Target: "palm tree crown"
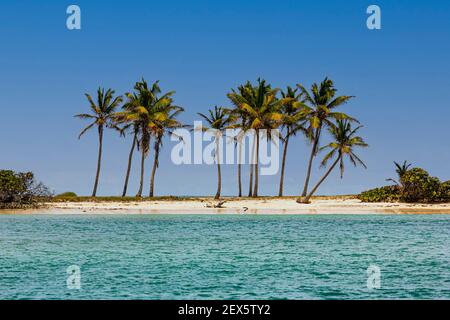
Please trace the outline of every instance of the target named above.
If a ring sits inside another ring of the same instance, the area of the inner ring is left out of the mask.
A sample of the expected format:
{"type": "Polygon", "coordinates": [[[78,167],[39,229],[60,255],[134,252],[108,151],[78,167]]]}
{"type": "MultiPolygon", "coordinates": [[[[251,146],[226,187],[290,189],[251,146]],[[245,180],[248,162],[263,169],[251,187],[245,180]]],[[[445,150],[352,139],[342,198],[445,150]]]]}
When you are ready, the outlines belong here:
{"type": "Polygon", "coordinates": [[[398,181],[392,178],[386,179],[386,181],[391,181],[395,183],[397,185],[402,185],[402,178],[412,165],[405,160],[402,165],[394,161],[394,164],[396,168],[396,172],[398,177],[398,181]]]}
{"type": "Polygon", "coordinates": [[[86,93],[85,95],[88,100],[90,104],[91,112],[90,114],[85,113],[75,115],[75,117],[82,119],[93,120],[93,122],[84,128],[79,135],[79,139],[83,135],[90,129],[95,126],[99,127],[105,127],[118,129],[114,120],[115,110],[116,112],[117,107],[121,104],[123,100],[122,96],[118,96],[114,98],[115,91],[109,88],[105,93],[105,89],[101,88],[98,88],[97,93],[97,103],[95,103],[91,96],[86,93]]]}

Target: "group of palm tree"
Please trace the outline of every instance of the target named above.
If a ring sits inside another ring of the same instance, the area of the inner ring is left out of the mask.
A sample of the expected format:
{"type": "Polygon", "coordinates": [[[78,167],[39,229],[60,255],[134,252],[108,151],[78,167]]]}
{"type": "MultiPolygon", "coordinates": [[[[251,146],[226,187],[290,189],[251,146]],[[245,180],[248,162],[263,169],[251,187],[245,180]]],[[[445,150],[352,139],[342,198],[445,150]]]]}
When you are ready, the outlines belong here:
{"type": "Polygon", "coordinates": [[[140,176],[139,189],[135,197],[142,197],[144,185],[145,167],[145,161],[150,151],[153,137],[154,158],[150,181],[150,197],[154,196],[154,184],[156,171],[159,165],[159,156],[163,141],[163,137],[174,129],[184,127],[176,118],[185,109],[175,105],[173,100],[174,90],[163,94],[157,81],[150,86],[143,78],[142,81],[135,83],[134,92],[125,93],[125,103],[122,96],[114,97],[115,91],[111,89],[105,90],[99,88],[97,92],[97,100],[96,104],[89,94],[85,94],[90,104],[91,114],[79,114],[75,116],[84,119],[90,119],[94,121],[83,129],[79,136],[79,138],[88,130],[96,126],[99,134],[99,149],[96,175],[92,197],[96,196],[100,173],[101,165],[103,133],[105,127],[115,129],[123,136],[129,133],[133,137],[128,162],[122,196],[126,197],[133,157],[136,147],[141,154],[140,176]],[[123,102],[122,111],[116,110],[123,102]]]}
{"type": "MultiPolygon", "coordinates": [[[[283,146],[278,196],[283,196],[284,175],[289,141],[298,134],[304,136],[311,146],[302,193],[297,202],[308,203],[319,187],[339,163],[341,178],[344,172],[344,159],[348,158],[352,164],[366,166],[353,150],[357,147],[368,147],[363,139],[356,134],[362,126],[353,127],[354,123],[359,124],[358,120],[342,112],[336,112],[337,108],[351,100],[353,96],[338,96],[332,80],[326,78],[319,84],[314,83],[309,90],[299,84],[294,87],[287,87],[285,91],[273,87],[261,78],[254,84],[248,81],[226,95],[234,107],[230,108],[216,106],[207,113],[198,113],[209,125],[202,130],[212,129],[216,132],[215,137],[216,145],[215,152],[218,180],[215,198],[219,199],[221,195],[221,169],[219,149],[219,141],[226,129],[239,129],[240,133],[233,139],[238,151],[238,160],[241,156],[243,140],[246,134],[251,133],[254,137],[251,149],[251,158],[255,160],[249,165],[249,197],[258,197],[259,183],[259,159],[260,139],[273,139],[276,133],[283,146]],[[329,150],[321,162],[321,167],[326,167],[329,161],[333,160],[321,179],[309,190],[312,168],[319,151],[329,150]],[[321,147],[325,130],[329,132],[330,142],[321,147]]],[[[154,159],[150,182],[150,197],[154,197],[154,187],[155,173],[159,163],[159,154],[165,135],[176,128],[187,127],[175,118],[184,111],[181,107],[174,105],[173,97],[174,91],[162,94],[157,81],[150,88],[143,78],[135,84],[133,93],[125,93],[125,103],[122,96],[114,97],[114,90],[99,89],[97,93],[97,103],[86,93],[93,114],[79,114],[78,118],[94,120],[81,132],[80,136],[95,125],[98,129],[99,141],[99,150],[96,176],[92,196],[96,196],[101,164],[103,131],[105,127],[114,129],[124,136],[128,133],[133,137],[122,196],[126,196],[133,155],[137,146],[141,154],[140,182],[137,197],[142,197],[145,168],[145,160],[151,148],[151,140],[154,139],[154,159]],[[122,111],[116,110],[123,102],[122,111]]],[[[238,196],[243,197],[242,182],[242,163],[238,161],[237,171],[238,187],[238,196]]]]}

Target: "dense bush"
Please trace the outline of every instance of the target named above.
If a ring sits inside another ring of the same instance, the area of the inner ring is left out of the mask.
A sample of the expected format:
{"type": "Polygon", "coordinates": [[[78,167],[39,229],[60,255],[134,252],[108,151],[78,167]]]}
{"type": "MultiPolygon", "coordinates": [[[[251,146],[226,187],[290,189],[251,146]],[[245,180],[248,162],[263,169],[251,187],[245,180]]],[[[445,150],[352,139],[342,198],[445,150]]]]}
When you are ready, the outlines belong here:
{"type": "Polygon", "coordinates": [[[44,185],[35,181],[34,175],[32,172],[20,173],[16,173],[10,170],[0,170],[0,208],[16,208],[34,206],[47,199],[51,196],[49,189],[44,185]]]}
{"type": "Polygon", "coordinates": [[[438,200],[441,202],[449,202],[450,200],[450,181],[446,181],[446,182],[441,183],[440,187],[439,196],[440,199],[438,200]]]}
{"type": "Polygon", "coordinates": [[[400,197],[400,188],[397,186],[384,186],[384,187],[372,189],[361,193],[358,197],[361,201],[366,202],[395,202],[399,201],[400,197]]]}
{"type": "Polygon", "coordinates": [[[403,187],[401,194],[401,200],[405,202],[434,202],[439,201],[440,195],[440,186],[441,184],[438,178],[432,177],[424,170],[420,168],[414,168],[409,170],[402,176],[401,181],[403,187]]]}
{"type": "Polygon", "coordinates": [[[439,179],[431,176],[424,169],[418,168],[413,168],[408,170],[401,176],[399,185],[387,186],[366,191],[361,193],[358,197],[362,202],[396,202],[398,201],[412,203],[418,202],[422,203],[445,202],[450,201],[450,181],[441,183],[439,179]]]}

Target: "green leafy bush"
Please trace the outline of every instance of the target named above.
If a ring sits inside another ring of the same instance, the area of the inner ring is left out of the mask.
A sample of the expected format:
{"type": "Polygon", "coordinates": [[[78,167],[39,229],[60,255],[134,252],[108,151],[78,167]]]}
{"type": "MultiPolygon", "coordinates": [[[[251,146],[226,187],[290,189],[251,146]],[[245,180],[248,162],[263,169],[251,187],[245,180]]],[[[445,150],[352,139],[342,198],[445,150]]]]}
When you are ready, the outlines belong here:
{"type": "Polygon", "coordinates": [[[78,195],[74,192],[66,192],[59,194],[55,197],[60,198],[67,198],[78,197],[78,195]]]}
{"type": "Polygon", "coordinates": [[[403,187],[401,191],[401,201],[408,202],[436,202],[440,201],[440,192],[441,184],[438,178],[430,176],[426,170],[419,168],[414,168],[409,170],[402,176],[401,181],[403,187]]]}
{"type": "Polygon", "coordinates": [[[366,202],[395,202],[399,201],[400,197],[400,187],[396,186],[384,186],[384,187],[372,189],[367,191],[362,192],[358,197],[361,201],[366,202]]]}
{"type": "Polygon", "coordinates": [[[32,172],[18,173],[11,170],[0,170],[0,208],[17,208],[37,205],[41,201],[48,199],[51,195],[51,193],[47,187],[41,183],[36,182],[32,172]]]}
{"type": "Polygon", "coordinates": [[[439,191],[439,201],[442,202],[449,202],[450,200],[450,181],[446,181],[446,182],[441,183],[439,191]]]}
{"type": "Polygon", "coordinates": [[[448,202],[450,201],[450,181],[442,183],[438,178],[430,176],[428,172],[420,168],[413,168],[404,172],[399,179],[400,183],[392,186],[387,186],[366,191],[361,193],[358,197],[362,202],[396,202],[419,203],[448,202]]]}

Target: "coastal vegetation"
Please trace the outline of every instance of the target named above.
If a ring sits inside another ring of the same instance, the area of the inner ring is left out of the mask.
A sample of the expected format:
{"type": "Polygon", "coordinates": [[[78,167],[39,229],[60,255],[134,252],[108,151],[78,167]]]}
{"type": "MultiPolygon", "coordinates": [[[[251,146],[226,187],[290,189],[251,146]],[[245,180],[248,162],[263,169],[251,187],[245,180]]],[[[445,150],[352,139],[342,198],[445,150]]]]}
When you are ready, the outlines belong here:
{"type": "Polygon", "coordinates": [[[132,157],[136,142],[141,154],[140,178],[139,189],[135,197],[142,197],[144,185],[145,164],[145,160],[151,149],[151,139],[154,138],[154,159],[150,182],[150,189],[149,196],[153,198],[154,192],[154,185],[156,170],[159,164],[159,155],[163,142],[164,135],[172,130],[183,126],[176,118],[184,109],[174,104],[173,96],[176,91],[171,91],[163,94],[159,85],[159,81],[154,82],[150,87],[144,78],[141,81],[136,83],[134,87],[135,92],[131,93],[126,93],[127,100],[123,107],[123,112],[117,112],[114,117],[117,125],[124,125],[122,132],[131,127],[133,135],[133,142],[129,157],[124,187],[122,196],[126,196],[131,166],[132,157]]]}
{"type": "Polygon", "coordinates": [[[54,197],[61,198],[74,198],[79,196],[74,192],[65,192],[60,194],[59,194],[54,197]]]}
{"type": "Polygon", "coordinates": [[[355,135],[361,127],[361,125],[353,129],[349,120],[337,120],[337,125],[329,126],[329,131],[334,140],[320,149],[321,150],[330,150],[325,156],[321,162],[321,166],[326,167],[329,160],[335,158],[335,159],[324,175],[307,195],[305,198],[301,197],[296,201],[300,203],[308,203],[313,194],[316,192],[321,183],[325,180],[335,167],[339,164],[340,174],[342,179],[345,168],[344,160],[346,156],[355,166],[360,165],[366,168],[366,166],[362,160],[354,153],[354,148],[359,147],[366,147],[368,146],[361,137],[355,135]]]}
{"type": "Polygon", "coordinates": [[[116,109],[122,101],[122,97],[120,96],[114,98],[114,90],[110,89],[106,91],[100,87],[97,91],[97,100],[95,103],[90,94],[85,93],[90,105],[90,113],[78,114],[75,117],[92,121],[91,123],[82,130],[78,137],[80,139],[89,129],[96,127],[98,132],[98,140],[99,138],[98,151],[97,166],[95,180],[92,195],[94,197],[96,196],[100,176],[102,156],[103,144],[103,136],[105,128],[113,128],[120,130],[113,119],[116,109]]]}
{"type": "Polygon", "coordinates": [[[217,191],[214,199],[219,199],[221,194],[221,176],[220,157],[219,150],[220,152],[219,144],[219,140],[222,135],[224,130],[229,129],[234,127],[233,122],[234,124],[235,120],[230,110],[222,107],[215,106],[214,110],[210,110],[208,115],[201,113],[197,114],[202,117],[208,123],[209,127],[203,127],[203,130],[214,129],[216,134],[215,135],[215,142],[216,146],[215,151],[215,157],[217,166],[218,182],[217,191]]]}
{"type": "Polygon", "coordinates": [[[396,170],[398,176],[397,179],[386,179],[396,184],[364,191],[357,197],[364,202],[395,202],[418,203],[441,203],[450,201],[450,181],[442,182],[436,177],[430,176],[428,172],[421,168],[409,168],[412,166],[405,161],[402,165],[395,162],[396,170]]]}
{"type": "Polygon", "coordinates": [[[15,172],[11,170],[0,170],[0,209],[23,208],[31,208],[39,206],[42,203],[49,200],[52,194],[48,188],[44,184],[37,182],[32,172],[15,172]]]}
{"type": "MultiPolygon", "coordinates": [[[[305,172],[305,179],[300,197],[296,202],[307,203],[338,163],[343,173],[345,157],[355,165],[360,164],[365,167],[364,163],[353,152],[353,147],[367,147],[363,139],[354,135],[362,126],[352,129],[353,123],[359,123],[358,120],[336,109],[354,98],[347,95],[339,96],[332,80],[326,77],[322,82],[313,84],[309,90],[299,83],[294,87],[288,86],[285,91],[275,88],[264,79],[258,79],[254,84],[249,81],[230,91],[227,95],[232,107],[216,107],[207,114],[197,113],[200,117],[208,123],[207,129],[214,129],[217,133],[215,139],[217,147],[215,153],[217,169],[217,184],[216,199],[221,198],[222,179],[218,142],[224,130],[231,128],[239,129],[240,133],[235,139],[239,160],[242,153],[242,141],[244,134],[251,132],[254,138],[250,147],[251,161],[249,165],[249,186],[248,197],[259,197],[260,158],[260,139],[273,139],[273,129],[278,129],[277,137],[282,142],[281,170],[277,196],[283,196],[283,188],[289,141],[300,133],[312,147],[305,172]],[[335,157],[333,162],[322,177],[308,194],[314,161],[320,152],[328,148],[332,148],[321,163],[320,167],[327,167],[328,160],[335,157]],[[327,131],[333,141],[321,148],[322,141],[327,131]]],[[[80,137],[89,129],[96,127],[98,131],[99,146],[97,160],[97,165],[92,196],[96,197],[101,168],[104,128],[116,129],[123,137],[132,136],[131,147],[129,151],[122,196],[127,194],[133,156],[136,150],[141,154],[138,198],[143,196],[146,160],[151,151],[151,146],[153,141],[153,163],[150,176],[150,199],[155,196],[155,176],[160,160],[160,152],[165,136],[176,128],[189,127],[176,119],[185,110],[174,103],[175,90],[162,93],[158,80],[150,85],[143,79],[134,85],[134,91],[115,97],[113,89],[98,89],[96,102],[86,93],[90,110],[90,114],[79,114],[75,117],[94,121],[80,132],[80,137]],[[123,103],[121,111],[115,111],[123,103]]],[[[238,161],[237,169],[238,197],[242,197],[242,163],[238,161]]]]}

